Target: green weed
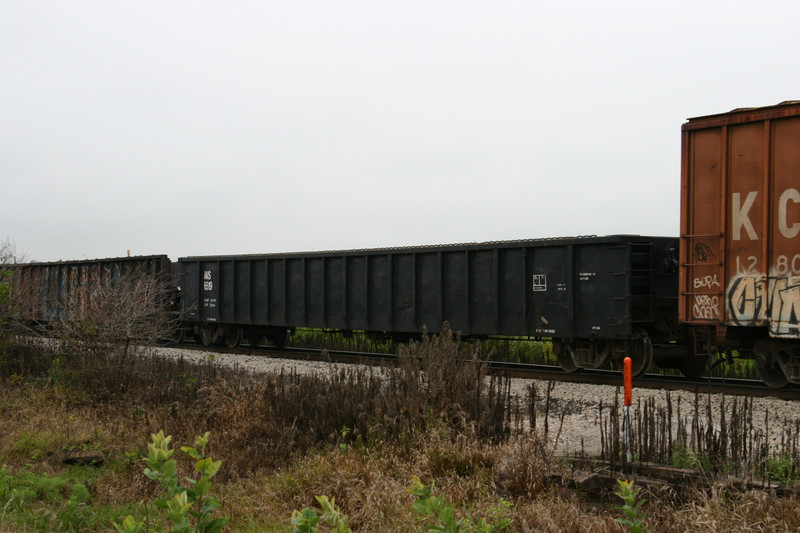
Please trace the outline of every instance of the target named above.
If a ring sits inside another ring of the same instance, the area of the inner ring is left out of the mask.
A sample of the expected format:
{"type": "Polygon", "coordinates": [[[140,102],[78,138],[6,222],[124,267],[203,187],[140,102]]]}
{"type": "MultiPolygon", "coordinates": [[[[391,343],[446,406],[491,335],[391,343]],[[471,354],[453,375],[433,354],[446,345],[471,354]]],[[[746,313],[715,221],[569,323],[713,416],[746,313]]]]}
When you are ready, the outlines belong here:
{"type": "Polygon", "coordinates": [[[623,512],[625,518],[618,518],[614,521],[628,527],[630,533],[643,533],[650,530],[645,530],[643,523],[646,513],[641,512],[640,508],[646,501],[642,498],[638,498],[642,487],[635,487],[633,481],[617,480],[620,489],[614,494],[623,500],[624,505],[616,508],[623,512]]]}
{"type": "Polygon", "coordinates": [[[71,469],[65,475],[55,476],[34,473],[26,469],[13,474],[9,470],[6,464],[0,467],[0,507],[4,516],[21,525],[39,529],[54,529],[64,531],[87,531],[88,525],[94,522],[94,512],[88,504],[91,497],[85,484],[75,478],[82,476],[79,469],[71,469]]]}
{"type": "Polygon", "coordinates": [[[767,459],[766,464],[766,469],[768,477],[773,480],[786,484],[798,479],[797,473],[794,467],[792,456],[787,453],[782,453],[775,457],[767,459]]]}
{"type": "Polygon", "coordinates": [[[301,511],[294,511],[291,519],[292,533],[315,533],[320,522],[329,527],[329,531],[336,533],[351,533],[347,517],[336,507],[334,499],[323,495],[315,497],[321,507],[322,513],[321,517],[315,509],[305,508],[301,511]]]}
{"type": "Polygon", "coordinates": [[[444,496],[436,496],[433,492],[432,487],[424,485],[418,477],[414,475],[411,488],[407,490],[417,498],[412,507],[422,522],[426,523],[427,531],[431,533],[499,533],[509,530],[511,522],[508,512],[511,506],[510,502],[501,499],[499,505],[492,510],[494,520],[489,521],[485,518],[475,519],[468,514],[457,521],[455,513],[455,505],[449,503],[444,496]]]}
{"type": "MultiPolygon", "coordinates": [[[[196,460],[194,470],[200,474],[199,479],[186,478],[187,487],[180,485],[177,470],[177,461],[172,458],[174,451],[170,445],[172,436],[165,436],[163,430],[151,435],[152,442],[148,446],[148,456],[144,459],[148,466],[144,472],[147,477],[160,483],[166,490],[166,495],[153,501],[156,508],[166,513],[172,525],[169,533],[219,533],[227,522],[228,518],[214,518],[213,516],[219,506],[219,500],[209,495],[212,487],[211,479],[218,473],[222,461],[213,461],[211,457],[205,457],[205,449],[208,443],[209,432],[195,438],[195,447],[182,447],[181,451],[196,460]]],[[[145,521],[138,521],[130,514],[121,524],[113,523],[119,533],[137,533],[145,530],[145,521]]]]}

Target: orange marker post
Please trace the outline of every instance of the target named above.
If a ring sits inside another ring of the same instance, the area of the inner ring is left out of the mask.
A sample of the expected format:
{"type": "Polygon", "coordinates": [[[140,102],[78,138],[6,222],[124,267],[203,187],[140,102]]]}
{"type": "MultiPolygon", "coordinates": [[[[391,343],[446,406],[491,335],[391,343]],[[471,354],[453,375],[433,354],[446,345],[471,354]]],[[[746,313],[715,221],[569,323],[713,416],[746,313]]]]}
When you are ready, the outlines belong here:
{"type": "Polygon", "coordinates": [[[623,361],[624,395],[624,436],[626,447],[627,462],[631,463],[633,459],[631,448],[631,431],[632,421],[631,417],[632,393],[632,359],[626,356],[623,361]]]}
{"type": "Polygon", "coordinates": [[[624,388],[624,405],[629,408],[632,404],[632,361],[630,357],[625,357],[623,362],[624,388]]]}

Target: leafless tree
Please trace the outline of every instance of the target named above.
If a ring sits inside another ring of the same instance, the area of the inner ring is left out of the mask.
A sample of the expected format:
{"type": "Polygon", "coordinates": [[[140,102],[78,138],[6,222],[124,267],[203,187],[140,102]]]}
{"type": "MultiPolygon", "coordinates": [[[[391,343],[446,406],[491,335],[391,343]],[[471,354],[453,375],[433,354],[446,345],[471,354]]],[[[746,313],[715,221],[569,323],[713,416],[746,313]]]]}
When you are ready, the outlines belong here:
{"type": "Polygon", "coordinates": [[[15,318],[19,316],[20,311],[21,299],[19,288],[16,282],[17,280],[15,265],[26,260],[24,256],[18,255],[16,246],[8,237],[4,241],[0,242],[0,341],[9,330],[15,318]]]}
{"type": "Polygon", "coordinates": [[[171,332],[177,325],[176,317],[171,311],[172,287],[162,275],[134,270],[117,276],[110,275],[71,284],[65,291],[59,303],[60,309],[59,317],[51,322],[53,335],[63,343],[74,354],[89,355],[110,363],[121,364],[162,340],[169,338],[171,332]]]}

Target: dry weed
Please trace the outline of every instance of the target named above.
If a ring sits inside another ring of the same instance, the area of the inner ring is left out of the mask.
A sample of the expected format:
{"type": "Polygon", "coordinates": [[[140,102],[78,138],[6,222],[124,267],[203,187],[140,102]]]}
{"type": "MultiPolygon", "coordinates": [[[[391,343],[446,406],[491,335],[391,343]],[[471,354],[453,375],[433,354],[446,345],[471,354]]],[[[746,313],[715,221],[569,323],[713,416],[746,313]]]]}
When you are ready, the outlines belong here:
{"type": "Polygon", "coordinates": [[[533,501],[517,505],[515,511],[515,531],[527,533],[561,533],[565,532],[620,533],[625,529],[614,521],[615,516],[608,511],[594,510],[581,504],[575,496],[565,495],[548,494],[533,501]]]}
{"type": "Polygon", "coordinates": [[[535,436],[529,437],[522,436],[503,447],[503,459],[496,471],[496,482],[499,492],[507,498],[531,500],[541,494],[546,486],[549,470],[548,465],[552,463],[553,459],[543,440],[535,436]]]}
{"type": "Polygon", "coordinates": [[[695,500],[676,512],[659,513],[659,531],[672,532],[696,531],[744,533],[749,532],[779,532],[800,531],[800,515],[798,511],[800,499],[797,495],[790,497],[778,497],[771,493],[762,491],[739,492],[722,485],[714,488],[710,494],[705,492],[697,493],[695,500]]]}

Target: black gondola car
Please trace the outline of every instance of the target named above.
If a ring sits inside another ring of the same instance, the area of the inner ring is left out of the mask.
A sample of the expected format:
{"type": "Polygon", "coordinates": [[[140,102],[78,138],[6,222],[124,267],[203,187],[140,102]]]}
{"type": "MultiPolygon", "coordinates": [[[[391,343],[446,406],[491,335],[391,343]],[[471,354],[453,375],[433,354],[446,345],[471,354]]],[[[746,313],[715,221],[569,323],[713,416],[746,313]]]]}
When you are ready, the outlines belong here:
{"type": "Polygon", "coordinates": [[[652,358],[652,343],[666,343],[675,338],[677,307],[677,241],[671,237],[616,236],[494,242],[488,243],[306,253],[193,257],[179,258],[182,318],[205,344],[222,340],[233,346],[245,338],[256,344],[263,336],[281,345],[292,328],[307,327],[346,331],[389,332],[395,335],[418,335],[424,328],[436,332],[446,320],[453,330],[468,336],[512,336],[551,339],[564,369],[600,366],[607,358],[636,353],[635,369],[643,373],[652,358]]]}

